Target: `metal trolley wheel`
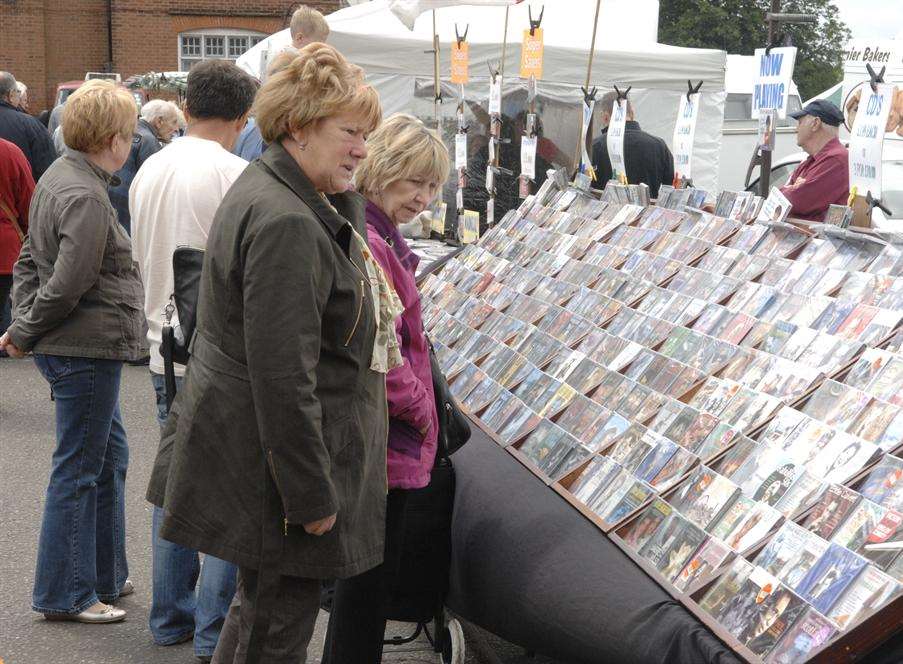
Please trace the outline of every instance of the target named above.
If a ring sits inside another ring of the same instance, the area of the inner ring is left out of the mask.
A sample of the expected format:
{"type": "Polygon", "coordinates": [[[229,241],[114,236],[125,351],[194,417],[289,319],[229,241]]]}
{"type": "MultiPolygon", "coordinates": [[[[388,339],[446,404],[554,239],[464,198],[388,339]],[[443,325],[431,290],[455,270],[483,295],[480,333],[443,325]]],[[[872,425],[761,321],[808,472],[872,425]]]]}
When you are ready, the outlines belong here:
{"type": "Polygon", "coordinates": [[[466,651],[463,631],[460,622],[452,617],[441,631],[441,639],[437,639],[437,648],[441,647],[439,654],[439,664],[464,664],[466,651]]]}

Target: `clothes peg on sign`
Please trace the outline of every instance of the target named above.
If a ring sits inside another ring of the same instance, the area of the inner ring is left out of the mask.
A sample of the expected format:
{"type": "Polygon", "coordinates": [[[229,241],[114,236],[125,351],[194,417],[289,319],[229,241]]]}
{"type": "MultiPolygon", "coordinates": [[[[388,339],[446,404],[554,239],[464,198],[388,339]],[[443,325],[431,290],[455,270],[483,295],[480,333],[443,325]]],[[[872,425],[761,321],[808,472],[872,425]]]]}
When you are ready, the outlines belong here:
{"type": "Polygon", "coordinates": [[[617,95],[617,100],[623,100],[628,101],[628,95],[632,88],[630,85],[624,92],[621,92],[617,86],[613,86],[615,91],[617,95]]]}
{"type": "Polygon", "coordinates": [[[703,81],[701,81],[694,87],[689,79],[687,82],[688,87],[687,98],[688,103],[691,101],[690,96],[696,94],[698,94],[703,84],[703,81]]]}
{"type": "Polygon", "coordinates": [[[535,30],[540,27],[543,18],[544,10],[544,5],[543,5],[540,12],[538,19],[534,20],[532,16],[532,6],[528,6],[528,17],[530,28],[530,35],[535,37],[535,30]]]}
{"type": "Polygon", "coordinates": [[[456,41],[459,48],[460,48],[461,44],[466,41],[469,30],[469,23],[465,28],[464,34],[462,35],[459,33],[457,24],[455,24],[455,29],[456,41]]]}
{"type": "Polygon", "coordinates": [[[892,211],[883,204],[880,199],[873,198],[871,191],[868,191],[865,199],[868,207],[868,214],[871,215],[872,211],[877,207],[890,219],[893,215],[892,211]]]}
{"type": "MultiPolygon", "coordinates": [[[[581,91],[583,92],[584,102],[587,106],[596,99],[597,87],[594,87],[590,90],[586,88],[581,86],[581,91]]],[[[624,97],[626,100],[626,92],[624,97]]],[[[619,97],[620,99],[620,93],[618,93],[619,97]]],[[[629,87],[628,90],[629,93],[629,87]]]]}
{"type": "Polygon", "coordinates": [[[882,66],[881,72],[876,73],[871,64],[867,63],[866,65],[867,71],[870,77],[870,86],[873,92],[877,94],[877,85],[880,84],[885,83],[884,77],[886,70],[886,66],[882,66]]]}

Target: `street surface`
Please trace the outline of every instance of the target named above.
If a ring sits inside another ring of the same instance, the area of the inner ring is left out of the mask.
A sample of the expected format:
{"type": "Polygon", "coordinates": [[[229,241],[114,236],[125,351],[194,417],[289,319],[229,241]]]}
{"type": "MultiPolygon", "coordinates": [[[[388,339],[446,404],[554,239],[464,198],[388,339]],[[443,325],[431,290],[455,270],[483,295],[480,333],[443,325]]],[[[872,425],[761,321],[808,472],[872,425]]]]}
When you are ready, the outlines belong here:
{"type": "MultiPolygon", "coordinates": [[[[143,497],[159,439],[153,393],[147,367],[124,367],[120,402],[131,449],[126,499],[127,547],[130,575],[137,591],[116,604],[129,612],[125,622],[106,626],[47,621],[30,610],[31,587],[45,491],[54,444],[53,411],[49,388],[30,360],[0,359],[0,562],[0,664],[196,664],[191,643],[159,648],[152,643],[147,626],[151,579],[150,509],[143,497]]],[[[557,664],[548,658],[527,656],[522,649],[465,623],[468,664],[557,664]]],[[[384,659],[387,664],[433,664],[439,660],[422,636],[417,642],[402,647],[387,649],[384,659]]],[[[309,664],[319,664],[328,614],[321,613],[310,649],[309,664]]],[[[410,625],[390,623],[388,634],[411,633],[410,625]]]]}

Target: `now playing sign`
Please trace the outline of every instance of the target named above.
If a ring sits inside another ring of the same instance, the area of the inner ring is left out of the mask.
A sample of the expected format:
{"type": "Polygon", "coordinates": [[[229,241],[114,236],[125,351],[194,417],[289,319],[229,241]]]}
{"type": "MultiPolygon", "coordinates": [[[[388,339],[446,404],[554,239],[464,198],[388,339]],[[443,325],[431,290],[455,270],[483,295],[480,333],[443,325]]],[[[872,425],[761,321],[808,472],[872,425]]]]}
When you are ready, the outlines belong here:
{"type": "Polygon", "coordinates": [[[776,109],[781,120],[786,118],[788,102],[797,49],[793,47],[772,48],[770,53],[766,53],[766,49],[757,49],[754,56],[755,70],[755,76],[752,100],[752,119],[758,119],[760,109],[776,109]]]}

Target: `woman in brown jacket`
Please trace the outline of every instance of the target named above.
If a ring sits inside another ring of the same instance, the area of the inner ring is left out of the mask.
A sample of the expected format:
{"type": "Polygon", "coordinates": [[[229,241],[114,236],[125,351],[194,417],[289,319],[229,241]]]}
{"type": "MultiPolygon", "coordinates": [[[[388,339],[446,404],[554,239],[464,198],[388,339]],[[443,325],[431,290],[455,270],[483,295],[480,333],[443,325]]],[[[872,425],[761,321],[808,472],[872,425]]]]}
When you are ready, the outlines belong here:
{"type": "Polygon", "coordinates": [[[183,387],[175,401],[162,440],[147,498],[165,509],[162,537],[240,565],[239,588],[212,661],[303,662],[318,611],[319,579],[353,576],[380,564],[383,555],[387,422],[383,333],[394,322],[368,269],[363,198],[348,190],[353,170],[366,154],[365,140],[382,115],[376,91],[364,83],[363,73],[329,46],[315,42],[263,86],[255,103],[256,119],[269,149],[246,169],[226,195],[213,220],[201,279],[197,331],[183,387]],[[263,650],[248,657],[252,624],[257,639],[250,648],[263,650]]]}

